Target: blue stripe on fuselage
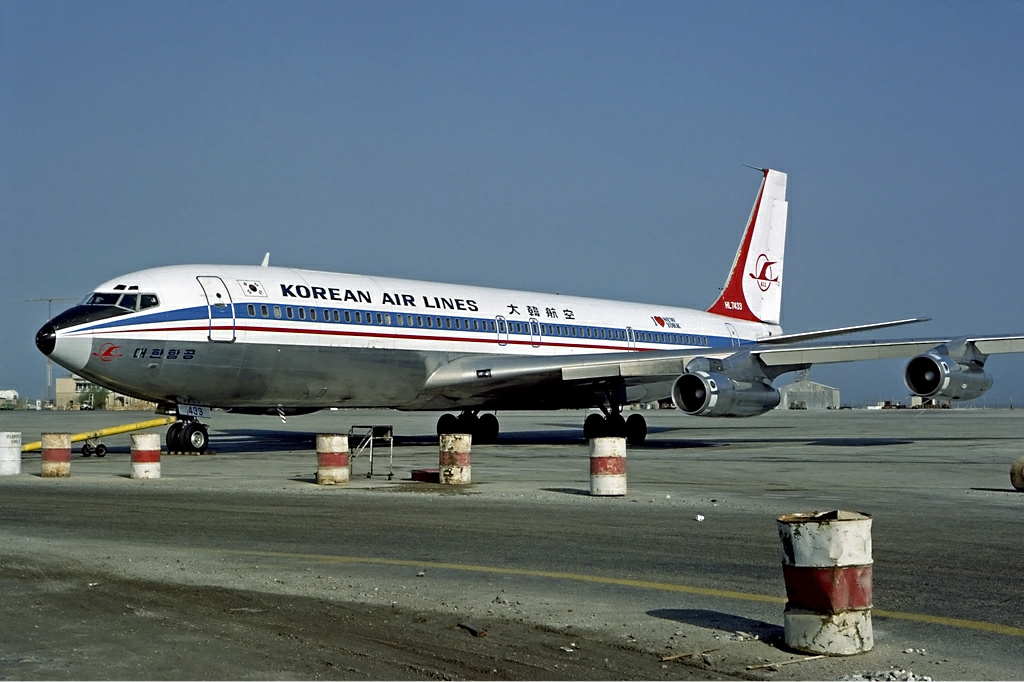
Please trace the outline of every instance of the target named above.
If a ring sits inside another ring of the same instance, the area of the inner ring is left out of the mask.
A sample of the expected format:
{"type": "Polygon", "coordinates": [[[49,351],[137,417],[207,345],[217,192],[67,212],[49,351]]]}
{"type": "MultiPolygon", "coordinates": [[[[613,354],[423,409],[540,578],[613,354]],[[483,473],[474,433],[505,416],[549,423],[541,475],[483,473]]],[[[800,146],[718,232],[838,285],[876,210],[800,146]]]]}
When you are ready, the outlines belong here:
{"type": "MultiPolygon", "coordinates": [[[[430,314],[429,317],[451,321],[457,318],[460,322],[460,328],[414,325],[410,326],[376,324],[372,322],[332,321],[334,309],[314,306],[300,306],[307,310],[312,309],[319,311],[318,315],[329,319],[301,320],[248,315],[247,306],[255,304],[237,303],[234,306],[235,324],[243,324],[248,320],[280,323],[291,326],[297,323],[335,326],[386,328],[396,335],[405,328],[427,331],[433,334],[448,334],[453,335],[478,334],[490,337],[500,333],[489,327],[495,323],[495,318],[485,318],[430,314]],[[469,328],[471,322],[477,322],[479,329],[469,328]]],[[[205,325],[209,323],[208,307],[204,305],[114,318],[76,331],[90,332],[142,325],[189,321],[205,325]]],[[[564,328],[567,333],[557,334],[551,332],[540,334],[541,344],[558,342],[571,346],[573,341],[582,346],[598,343],[626,343],[626,328],[547,322],[536,321],[550,328],[564,328]],[[603,330],[606,334],[614,330],[624,338],[601,338],[598,333],[603,330]],[[576,336],[568,332],[574,327],[577,331],[576,336]],[[591,337],[585,334],[590,329],[591,337]]],[[[729,337],[723,337],[639,329],[634,329],[635,343],[673,348],[726,347],[734,341],[729,337]],[[661,336],[667,338],[703,337],[707,345],[660,340],[661,336]],[[640,334],[654,337],[641,339],[640,334]]],[[[530,321],[506,320],[507,336],[531,338],[530,321]],[[522,325],[522,331],[515,331],[516,322],[522,325]]],[[[423,313],[415,314],[358,309],[337,309],[342,318],[347,311],[352,318],[355,312],[367,313],[397,315],[420,319],[429,316],[423,313]]],[[[757,341],[744,339],[739,341],[740,346],[754,345],[757,341]]],[[[277,331],[288,333],[290,327],[283,327],[277,331]]],[[[215,324],[230,318],[214,319],[215,324]]]]}

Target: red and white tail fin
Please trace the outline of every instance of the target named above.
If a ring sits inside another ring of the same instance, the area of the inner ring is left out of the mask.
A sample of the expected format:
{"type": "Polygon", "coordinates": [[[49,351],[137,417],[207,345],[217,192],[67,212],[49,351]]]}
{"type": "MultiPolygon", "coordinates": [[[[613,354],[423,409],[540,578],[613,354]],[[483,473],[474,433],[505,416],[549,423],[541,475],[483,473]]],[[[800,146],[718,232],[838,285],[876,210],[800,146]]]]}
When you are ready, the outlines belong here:
{"type": "Polygon", "coordinates": [[[733,318],[775,324],[780,323],[785,239],[788,205],[785,198],[787,177],[785,173],[764,168],[764,178],[724,288],[708,312],[733,318]]]}

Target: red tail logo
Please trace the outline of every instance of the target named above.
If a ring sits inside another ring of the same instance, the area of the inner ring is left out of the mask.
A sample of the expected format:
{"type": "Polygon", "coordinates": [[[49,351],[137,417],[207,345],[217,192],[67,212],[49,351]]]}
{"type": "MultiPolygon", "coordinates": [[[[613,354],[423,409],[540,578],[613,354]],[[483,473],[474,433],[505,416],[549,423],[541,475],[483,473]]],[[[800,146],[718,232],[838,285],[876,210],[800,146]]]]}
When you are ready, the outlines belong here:
{"type": "Polygon", "coordinates": [[[751,278],[756,280],[761,291],[767,291],[773,283],[778,283],[778,277],[772,277],[773,272],[772,267],[778,261],[770,261],[765,253],[758,255],[755,268],[759,271],[757,275],[752,272],[748,273],[751,278]]]}

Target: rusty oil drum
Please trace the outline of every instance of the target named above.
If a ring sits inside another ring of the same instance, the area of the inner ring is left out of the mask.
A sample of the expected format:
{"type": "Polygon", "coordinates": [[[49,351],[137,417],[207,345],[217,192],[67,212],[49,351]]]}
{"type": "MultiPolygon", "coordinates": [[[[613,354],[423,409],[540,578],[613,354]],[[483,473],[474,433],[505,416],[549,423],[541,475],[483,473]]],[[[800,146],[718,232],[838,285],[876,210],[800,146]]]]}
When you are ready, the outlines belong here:
{"type": "Polygon", "coordinates": [[[796,650],[815,654],[836,655],[850,655],[867,652],[874,647],[871,616],[872,598],[872,569],[871,516],[858,512],[835,510],[826,512],[797,513],[780,516],[777,521],[782,551],[783,572],[788,598],[784,616],[786,646],[796,650]]]}

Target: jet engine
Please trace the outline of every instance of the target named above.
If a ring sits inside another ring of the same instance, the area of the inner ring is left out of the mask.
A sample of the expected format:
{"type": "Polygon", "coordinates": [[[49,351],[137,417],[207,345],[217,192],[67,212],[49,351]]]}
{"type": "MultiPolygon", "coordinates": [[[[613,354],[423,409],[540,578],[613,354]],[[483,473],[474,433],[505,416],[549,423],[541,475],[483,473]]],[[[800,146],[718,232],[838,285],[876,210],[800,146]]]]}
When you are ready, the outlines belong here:
{"type": "Polygon", "coordinates": [[[779,392],[769,384],[757,380],[747,381],[736,381],[723,374],[703,371],[680,375],[673,384],[671,395],[674,405],[686,414],[697,416],[722,417],[743,417],[763,414],[777,406],[781,398],[779,392]]]}
{"type": "Polygon", "coordinates": [[[947,355],[931,351],[909,360],[904,373],[905,384],[911,392],[922,397],[964,401],[978,398],[992,386],[992,379],[979,363],[971,362],[964,364],[956,362],[947,355]]]}

